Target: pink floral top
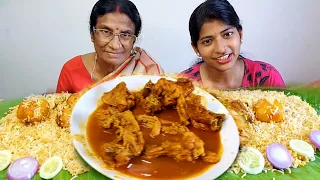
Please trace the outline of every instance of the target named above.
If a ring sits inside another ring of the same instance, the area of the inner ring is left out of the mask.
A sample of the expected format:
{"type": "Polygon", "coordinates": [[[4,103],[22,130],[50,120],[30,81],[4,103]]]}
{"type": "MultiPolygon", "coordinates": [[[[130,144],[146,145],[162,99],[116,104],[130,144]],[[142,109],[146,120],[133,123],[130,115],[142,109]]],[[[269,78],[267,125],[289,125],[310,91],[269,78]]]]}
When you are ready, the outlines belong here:
{"type": "MultiPolygon", "coordinates": [[[[284,88],[285,86],[284,82],[280,74],[276,69],[276,68],[269,64],[264,62],[258,61],[254,61],[247,59],[243,59],[245,67],[244,70],[244,75],[242,80],[242,84],[241,88],[254,87],[269,87],[284,88]]],[[[196,64],[188,69],[180,73],[180,77],[181,76],[191,79],[196,82],[202,84],[202,82],[200,72],[200,67],[202,63],[201,61],[200,63],[196,64]]]]}

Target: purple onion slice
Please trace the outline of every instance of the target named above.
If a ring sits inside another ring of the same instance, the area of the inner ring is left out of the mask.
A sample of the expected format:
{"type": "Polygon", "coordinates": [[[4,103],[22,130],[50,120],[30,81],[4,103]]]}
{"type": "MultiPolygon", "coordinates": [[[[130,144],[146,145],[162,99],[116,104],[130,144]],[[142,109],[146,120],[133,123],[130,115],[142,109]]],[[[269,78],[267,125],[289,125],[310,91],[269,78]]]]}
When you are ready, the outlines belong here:
{"type": "Polygon", "coordinates": [[[39,164],[37,160],[35,158],[31,157],[28,157],[24,158],[18,159],[11,164],[8,169],[7,176],[8,180],[30,180],[37,172],[39,168],[39,164]]]}
{"type": "Polygon", "coordinates": [[[318,149],[320,149],[320,131],[318,130],[315,130],[311,131],[311,132],[309,136],[309,138],[312,144],[318,149]]]}
{"type": "Polygon", "coordinates": [[[280,144],[276,143],[271,143],[267,148],[266,153],[268,161],[271,163],[274,168],[279,169],[284,169],[288,168],[292,165],[293,159],[290,153],[286,147],[280,144]]]}

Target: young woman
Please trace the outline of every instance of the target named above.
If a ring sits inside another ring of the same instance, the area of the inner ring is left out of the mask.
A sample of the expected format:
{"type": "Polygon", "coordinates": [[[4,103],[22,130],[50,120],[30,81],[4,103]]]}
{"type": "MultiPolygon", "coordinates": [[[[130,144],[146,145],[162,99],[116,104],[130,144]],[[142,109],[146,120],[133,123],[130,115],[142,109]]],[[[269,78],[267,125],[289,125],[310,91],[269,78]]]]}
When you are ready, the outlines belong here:
{"type": "Polygon", "coordinates": [[[250,87],[260,86],[277,87],[286,87],[279,72],[271,65],[267,63],[259,61],[255,61],[245,58],[240,55],[240,50],[242,41],[243,33],[239,18],[232,5],[226,0],[207,0],[196,8],[192,14],[189,21],[189,30],[191,38],[191,44],[195,52],[200,58],[199,62],[194,65],[180,74],[182,76],[187,77],[197,82],[201,85],[209,88],[230,89],[250,87]]]}
{"type": "Polygon", "coordinates": [[[56,92],[63,92],[76,93],[102,79],[105,80],[110,80],[120,75],[145,74],[159,75],[163,73],[163,71],[159,64],[155,61],[142,49],[138,47],[133,47],[136,40],[141,30],[141,20],[140,15],[135,5],[130,0],[99,0],[93,7],[90,18],[90,30],[91,38],[96,52],[77,56],[65,63],[61,71],[57,86],[56,92]]]}

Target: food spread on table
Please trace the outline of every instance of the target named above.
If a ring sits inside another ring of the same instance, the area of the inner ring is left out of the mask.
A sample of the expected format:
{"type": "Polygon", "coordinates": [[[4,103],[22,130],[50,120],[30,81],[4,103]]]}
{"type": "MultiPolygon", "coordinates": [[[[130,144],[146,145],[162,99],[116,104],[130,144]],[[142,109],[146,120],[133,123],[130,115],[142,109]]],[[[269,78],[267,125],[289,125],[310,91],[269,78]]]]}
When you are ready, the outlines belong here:
{"type": "Polygon", "coordinates": [[[90,116],[87,127],[87,135],[88,141],[95,153],[102,158],[109,168],[113,168],[127,175],[152,179],[157,178],[161,179],[166,178],[172,179],[181,178],[185,178],[201,172],[219,161],[223,150],[220,139],[219,132],[225,119],[225,114],[217,114],[206,109],[201,103],[201,96],[192,93],[194,87],[190,80],[183,79],[179,79],[175,82],[163,78],[154,83],[149,81],[142,90],[130,92],[124,82],[120,83],[109,92],[105,92],[100,100],[100,104],[90,116]],[[149,176],[138,175],[141,174],[148,174],[149,176]]]}
{"type": "MultiPolygon", "coordinates": [[[[163,79],[156,83],[148,82],[141,91],[131,92],[127,89],[125,83],[118,84],[113,90],[104,93],[99,102],[98,108],[93,112],[88,121],[87,130],[88,140],[93,150],[109,167],[126,174],[138,177],[137,172],[142,166],[141,161],[153,162],[154,166],[150,167],[150,171],[162,171],[164,166],[169,167],[171,177],[182,177],[175,168],[178,164],[188,169],[189,174],[184,174],[183,178],[201,172],[217,163],[223,151],[220,140],[219,132],[224,120],[224,114],[214,113],[201,106],[201,97],[192,93],[193,86],[186,79],[180,79],[176,82],[163,79]],[[93,137],[104,135],[105,139],[98,141],[93,137]]],[[[297,96],[287,96],[282,92],[254,90],[238,90],[232,91],[210,90],[211,94],[219,100],[228,110],[236,122],[240,136],[241,147],[238,156],[229,171],[237,174],[241,172],[252,174],[258,174],[267,170],[276,170],[280,172],[305,165],[314,159],[315,150],[320,148],[320,119],[315,110],[306,102],[297,96]]],[[[89,171],[89,167],[84,163],[75,150],[69,128],[70,124],[69,120],[72,110],[80,95],[76,94],[60,93],[61,94],[33,95],[25,98],[19,105],[12,107],[5,117],[0,120],[0,171],[8,168],[7,179],[31,177],[38,173],[44,179],[49,179],[55,176],[63,169],[76,176],[89,171]]]]}

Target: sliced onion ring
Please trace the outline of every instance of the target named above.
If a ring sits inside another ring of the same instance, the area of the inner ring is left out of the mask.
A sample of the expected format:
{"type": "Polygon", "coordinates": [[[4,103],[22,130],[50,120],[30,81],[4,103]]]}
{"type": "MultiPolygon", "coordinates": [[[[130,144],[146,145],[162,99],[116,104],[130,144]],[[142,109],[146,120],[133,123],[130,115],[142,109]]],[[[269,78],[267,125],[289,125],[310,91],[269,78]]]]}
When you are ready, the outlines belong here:
{"type": "Polygon", "coordinates": [[[318,130],[315,130],[311,131],[311,132],[309,136],[309,138],[312,144],[318,149],[320,149],[320,131],[318,130]]]}
{"type": "Polygon", "coordinates": [[[267,147],[266,154],[268,161],[271,163],[274,168],[279,169],[284,169],[288,168],[292,165],[293,159],[290,153],[286,147],[280,144],[276,143],[272,143],[267,147]]]}
{"type": "Polygon", "coordinates": [[[37,160],[35,158],[31,157],[28,157],[24,158],[18,159],[11,164],[8,169],[7,176],[8,180],[29,180],[35,175],[39,168],[39,164],[37,160]]]}

